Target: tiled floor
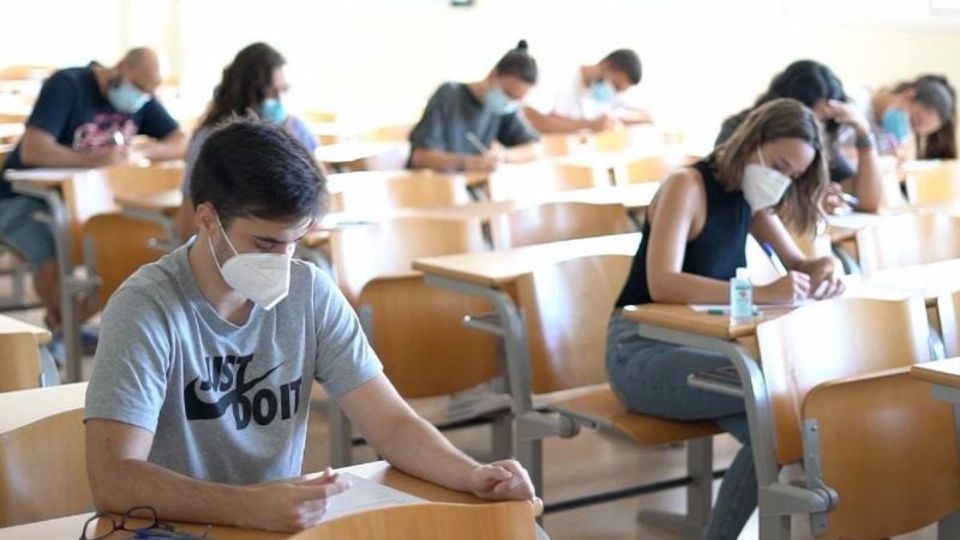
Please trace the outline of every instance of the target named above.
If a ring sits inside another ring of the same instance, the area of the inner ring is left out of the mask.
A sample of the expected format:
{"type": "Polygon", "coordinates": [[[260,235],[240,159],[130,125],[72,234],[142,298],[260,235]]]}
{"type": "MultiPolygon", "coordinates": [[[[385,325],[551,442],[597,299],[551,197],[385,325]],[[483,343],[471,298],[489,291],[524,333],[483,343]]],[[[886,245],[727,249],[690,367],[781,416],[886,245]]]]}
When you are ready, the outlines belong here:
{"type": "MultiPolygon", "coordinates": [[[[615,489],[682,475],[685,468],[685,452],[679,447],[641,448],[631,443],[602,436],[585,429],[577,438],[562,440],[553,438],[545,443],[545,499],[548,503],[573,497],[615,489]]],[[[666,540],[673,537],[639,525],[634,518],[641,507],[681,512],[685,506],[683,489],[667,491],[548,515],[545,520],[547,530],[553,540],[618,540],[637,539],[666,540]]],[[[316,471],[326,466],[328,453],[327,444],[326,407],[322,392],[314,392],[313,402],[304,467],[305,471],[316,471]]],[[[489,450],[489,428],[480,426],[447,433],[455,444],[474,455],[483,455],[489,450]]],[[[739,446],[732,438],[724,436],[717,439],[715,453],[716,467],[725,467],[739,446]]],[[[442,413],[444,402],[433,401],[417,404],[418,408],[430,419],[442,413]]],[[[795,519],[793,539],[812,539],[805,519],[795,519]]],[[[7,314],[38,324],[42,321],[42,314],[37,310],[7,314]]],[[[905,540],[934,540],[936,535],[933,527],[901,538],[905,540]]],[[[755,514],[740,539],[757,539],[757,523],[755,514]]],[[[359,461],[373,460],[375,456],[368,447],[357,448],[355,459],[359,461]]],[[[92,359],[86,358],[83,372],[89,376],[92,359]]],[[[1,295],[5,284],[0,284],[1,295]]]]}

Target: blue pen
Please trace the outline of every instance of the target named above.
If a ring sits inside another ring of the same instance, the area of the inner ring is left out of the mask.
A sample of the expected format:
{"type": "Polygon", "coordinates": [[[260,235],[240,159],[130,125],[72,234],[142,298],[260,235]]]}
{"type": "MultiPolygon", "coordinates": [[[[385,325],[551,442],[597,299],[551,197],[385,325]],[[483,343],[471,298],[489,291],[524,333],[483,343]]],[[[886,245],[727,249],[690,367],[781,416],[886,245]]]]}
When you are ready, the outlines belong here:
{"type": "Polygon", "coordinates": [[[761,247],[770,260],[771,263],[780,276],[785,276],[788,274],[787,270],[769,243],[761,243],[761,247]]]}
{"type": "Polygon", "coordinates": [[[847,193],[841,193],[842,200],[852,207],[856,207],[859,206],[860,202],[858,198],[854,196],[847,193]]]}

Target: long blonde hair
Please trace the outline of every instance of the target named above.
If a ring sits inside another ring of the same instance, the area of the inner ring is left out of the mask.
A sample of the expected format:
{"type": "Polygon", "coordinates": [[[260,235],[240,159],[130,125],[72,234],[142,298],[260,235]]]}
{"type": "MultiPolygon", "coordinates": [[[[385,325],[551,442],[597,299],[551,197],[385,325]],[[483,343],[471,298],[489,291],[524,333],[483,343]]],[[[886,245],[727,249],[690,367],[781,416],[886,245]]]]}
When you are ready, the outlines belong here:
{"type": "Polygon", "coordinates": [[[776,210],[790,227],[801,233],[815,232],[821,217],[820,202],[829,180],[828,170],[824,152],[822,129],[813,112],[799,101],[788,98],[780,98],[768,102],[754,109],[728,139],[716,149],[719,182],[729,190],[739,189],[747,162],[761,145],[781,138],[798,138],[814,148],[815,156],[808,168],[792,182],[776,210]]]}

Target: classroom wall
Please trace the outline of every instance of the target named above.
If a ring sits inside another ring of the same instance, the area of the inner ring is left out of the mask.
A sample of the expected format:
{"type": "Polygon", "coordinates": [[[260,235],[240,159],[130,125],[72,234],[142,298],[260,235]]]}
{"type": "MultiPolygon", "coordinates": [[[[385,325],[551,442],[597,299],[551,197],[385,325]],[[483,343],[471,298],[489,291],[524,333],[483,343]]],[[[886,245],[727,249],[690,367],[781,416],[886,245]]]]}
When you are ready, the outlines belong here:
{"type": "Polygon", "coordinates": [[[293,0],[87,0],[83,2],[33,0],[14,4],[15,20],[40,20],[55,12],[59,23],[7,25],[0,37],[0,64],[39,63],[69,65],[97,58],[109,63],[128,46],[146,44],[157,47],[184,87],[178,109],[201,109],[223,66],[240,47],[256,39],[270,42],[286,55],[293,89],[290,101],[294,107],[333,110],[398,122],[412,116],[440,81],[482,78],[498,58],[521,37],[527,39],[545,77],[566,78],[575,65],[595,61],[617,46],[637,49],[645,64],[644,82],[631,98],[652,109],[666,129],[686,131],[694,146],[707,147],[723,117],[749,104],[777,70],[801,56],[830,64],[847,84],[883,85],[926,71],[941,72],[960,84],[960,23],[956,13],[931,14],[927,0],[596,0],[587,1],[525,0],[476,0],[474,8],[453,8],[444,0],[315,0],[308,2],[293,0]]]}

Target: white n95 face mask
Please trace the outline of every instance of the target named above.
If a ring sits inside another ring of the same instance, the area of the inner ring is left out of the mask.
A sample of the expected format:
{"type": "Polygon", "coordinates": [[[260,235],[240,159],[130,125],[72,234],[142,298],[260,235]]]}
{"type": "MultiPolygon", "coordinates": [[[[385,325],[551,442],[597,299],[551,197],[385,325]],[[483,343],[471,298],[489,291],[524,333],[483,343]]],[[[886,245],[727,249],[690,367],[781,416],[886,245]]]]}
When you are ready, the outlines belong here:
{"type": "Polygon", "coordinates": [[[745,168],[741,186],[744,197],[754,213],[773,206],[779,202],[791,183],[791,179],[780,171],[767,167],[764,163],[762,154],[758,148],[757,152],[760,160],[760,164],[748,164],[745,168]]]}
{"type": "Polygon", "coordinates": [[[290,278],[291,256],[287,254],[261,253],[238,253],[228,238],[222,225],[218,223],[224,238],[234,254],[221,265],[218,260],[209,235],[208,242],[216,264],[225,282],[232,288],[265,310],[270,310],[288,295],[290,278]]]}

